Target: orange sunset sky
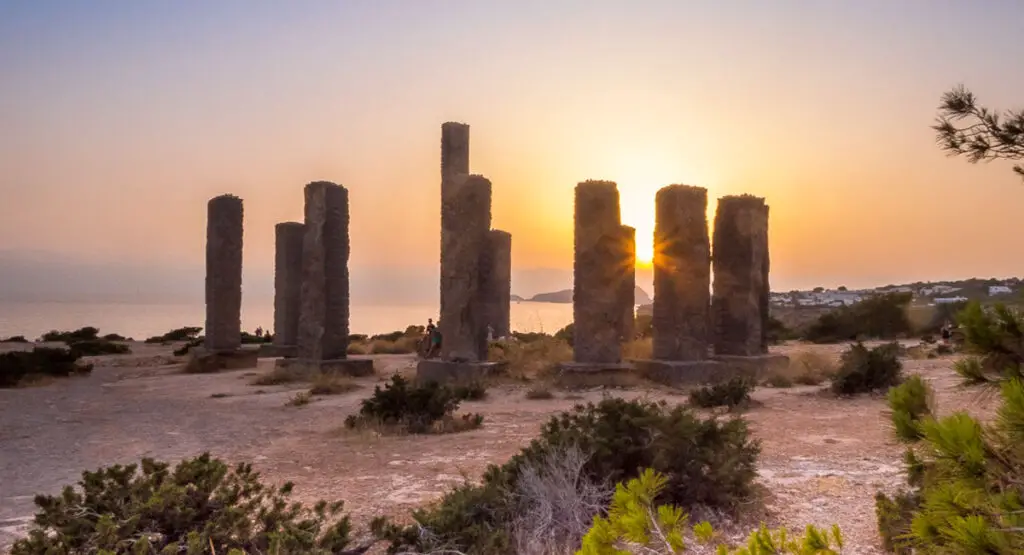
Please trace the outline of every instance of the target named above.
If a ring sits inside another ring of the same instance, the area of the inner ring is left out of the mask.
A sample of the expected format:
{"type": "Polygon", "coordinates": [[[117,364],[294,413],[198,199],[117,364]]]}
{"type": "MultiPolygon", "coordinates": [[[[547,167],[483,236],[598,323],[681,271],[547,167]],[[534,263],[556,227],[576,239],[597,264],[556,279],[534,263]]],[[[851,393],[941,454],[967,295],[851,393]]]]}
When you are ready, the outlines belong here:
{"type": "Polygon", "coordinates": [[[655,190],[672,182],[705,186],[711,199],[744,192],[766,197],[771,207],[772,286],[777,290],[823,286],[868,286],[917,280],[1024,275],[1024,249],[1017,223],[1024,200],[1024,186],[1005,162],[975,165],[945,156],[934,144],[931,126],[941,93],[963,82],[987,105],[1001,109],[1023,107],[1024,4],[1010,0],[798,1],[500,1],[426,0],[273,2],[224,0],[215,2],[0,2],[0,249],[9,257],[32,252],[108,267],[130,264],[156,272],[187,269],[202,289],[206,200],[227,191],[245,199],[245,283],[266,283],[273,268],[274,223],[302,218],[302,185],[321,178],[343,184],[351,190],[353,298],[374,296],[374,282],[435,292],[439,243],[440,123],[450,120],[471,124],[471,170],[493,180],[493,226],[513,233],[514,292],[525,295],[571,286],[573,186],[584,179],[616,180],[620,187],[623,222],[637,228],[639,254],[650,257],[655,190]]]}

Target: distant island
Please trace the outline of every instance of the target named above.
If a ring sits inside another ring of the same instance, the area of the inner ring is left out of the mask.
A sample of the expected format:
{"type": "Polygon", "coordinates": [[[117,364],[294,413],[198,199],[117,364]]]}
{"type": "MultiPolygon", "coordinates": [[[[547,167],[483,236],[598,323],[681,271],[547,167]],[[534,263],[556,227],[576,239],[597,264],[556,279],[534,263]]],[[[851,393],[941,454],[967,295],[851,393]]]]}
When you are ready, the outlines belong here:
{"type": "MultiPolygon", "coordinates": [[[[529,299],[525,299],[516,295],[511,296],[513,301],[543,302],[550,303],[571,304],[573,301],[573,289],[566,289],[554,292],[542,293],[535,295],[529,299]]],[[[650,304],[651,300],[648,294],[639,287],[635,287],[635,304],[650,304]]]]}

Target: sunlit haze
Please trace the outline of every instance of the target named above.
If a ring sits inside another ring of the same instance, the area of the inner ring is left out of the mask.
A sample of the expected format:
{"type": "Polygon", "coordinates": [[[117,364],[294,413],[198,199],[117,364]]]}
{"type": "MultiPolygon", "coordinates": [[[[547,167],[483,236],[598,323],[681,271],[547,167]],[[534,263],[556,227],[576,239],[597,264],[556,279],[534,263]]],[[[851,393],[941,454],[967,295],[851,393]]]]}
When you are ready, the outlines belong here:
{"type": "Polygon", "coordinates": [[[1024,275],[1024,246],[1017,228],[1024,186],[1005,163],[972,165],[939,151],[930,129],[941,93],[963,82],[989,107],[1024,108],[1023,2],[1006,1],[866,0],[858,2],[766,1],[419,1],[49,1],[0,2],[0,260],[49,257],[96,270],[57,275],[43,288],[133,268],[134,287],[161,289],[160,274],[202,292],[206,200],[229,191],[245,201],[245,284],[265,292],[272,280],[275,223],[302,219],[302,185],[318,179],[341,183],[351,191],[353,299],[371,301],[399,295],[436,300],[439,254],[440,126],[447,120],[471,125],[471,169],[494,182],[493,223],[513,234],[513,292],[523,295],[571,287],[574,185],[587,179],[613,180],[620,186],[622,223],[636,227],[638,263],[650,266],[655,191],[672,182],[703,186],[709,191],[709,219],[722,195],[748,193],[766,197],[770,210],[771,285],[776,291],[825,285],[870,286],[930,279],[1024,275]]]}

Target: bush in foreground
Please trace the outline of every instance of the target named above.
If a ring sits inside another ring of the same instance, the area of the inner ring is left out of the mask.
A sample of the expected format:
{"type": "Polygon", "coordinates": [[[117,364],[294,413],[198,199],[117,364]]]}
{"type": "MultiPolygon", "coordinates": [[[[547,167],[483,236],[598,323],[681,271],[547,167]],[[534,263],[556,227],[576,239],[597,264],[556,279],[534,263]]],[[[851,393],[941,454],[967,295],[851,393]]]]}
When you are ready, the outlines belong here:
{"type": "Polygon", "coordinates": [[[208,554],[276,553],[284,554],[337,554],[351,543],[349,519],[342,514],[342,503],[320,501],[310,508],[290,500],[291,483],[275,488],[264,485],[248,463],[232,468],[207,454],[182,462],[173,468],[166,463],[143,458],[141,465],[112,466],[83,474],[77,488],[67,486],[60,496],[36,496],[37,512],[27,538],[16,541],[10,555],[32,555],[50,553],[71,555],[129,553],[143,555],[162,553],[208,554]]]}
{"type": "Polygon", "coordinates": [[[25,383],[35,378],[48,377],[68,377],[74,375],[87,374],[92,371],[92,366],[80,364],[79,360],[81,355],[69,349],[59,348],[37,347],[30,351],[21,351],[9,352],[0,354],[0,387],[14,387],[25,383]]]}
{"type": "Polygon", "coordinates": [[[479,426],[482,422],[482,417],[478,415],[467,415],[459,419],[455,418],[455,413],[464,397],[472,394],[472,390],[459,391],[436,383],[414,384],[397,374],[383,388],[376,386],[373,394],[368,398],[363,400],[358,414],[349,416],[345,423],[347,428],[356,428],[368,426],[379,426],[401,429],[410,433],[429,433],[453,428],[457,431],[479,426]]]}
{"type": "MultiPolygon", "coordinates": [[[[702,522],[690,527],[688,514],[681,508],[671,505],[655,505],[655,500],[661,495],[668,481],[665,476],[646,468],[637,477],[618,484],[607,515],[595,517],[592,526],[582,540],[582,547],[576,555],[673,555],[687,552],[687,544],[692,537],[699,544],[707,546],[716,543],[716,534],[709,522],[702,522]]],[[[838,527],[834,525],[830,531],[809,526],[803,536],[790,536],[784,528],[773,532],[763,526],[752,533],[745,547],[731,548],[719,542],[717,552],[723,555],[825,555],[838,554],[843,546],[843,537],[838,527]]]]}
{"type": "Polygon", "coordinates": [[[752,498],[759,443],[750,437],[744,420],[701,419],[686,406],[670,407],[663,403],[608,398],[597,404],[580,405],[553,418],[543,426],[541,436],[504,465],[489,467],[480,484],[466,483],[449,492],[435,506],[414,512],[415,526],[405,528],[377,523],[378,531],[391,540],[394,551],[409,546],[424,551],[441,548],[477,553],[516,553],[513,530],[516,522],[527,511],[518,486],[526,468],[543,464],[553,454],[576,448],[590,456],[580,470],[580,483],[608,484],[636,477],[642,468],[651,468],[665,475],[664,499],[685,508],[701,506],[733,511],[752,498]]]}
{"type": "Polygon", "coordinates": [[[848,396],[887,390],[902,383],[902,364],[898,356],[900,347],[898,343],[889,343],[870,349],[858,342],[842,354],[840,367],[832,380],[831,390],[837,395],[848,396]]]}
{"type": "Polygon", "coordinates": [[[891,499],[880,493],[876,498],[876,510],[880,532],[887,546],[899,553],[1024,554],[1024,462],[1024,381],[1011,379],[1002,384],[1000,405],[994,423],[984,424],[962,411],[938,419],[929,405],[930,391],[924,384],[909,382],[893,391],[890,397],[893,424],[899,438],[913,443],[906,456],[909,491],[903,492],[891,499]]]}
{"type": "Polygon", "coordinates": [[[976,302],[971,302],[958,316],[958,322],[964,334],[965,349],[971,356],[958,362],[955,368],[968,384],[996,382],[1008,378],[1024,378],[1024,316],[1004,305],[998,304],[986,309],[976,302]]]}

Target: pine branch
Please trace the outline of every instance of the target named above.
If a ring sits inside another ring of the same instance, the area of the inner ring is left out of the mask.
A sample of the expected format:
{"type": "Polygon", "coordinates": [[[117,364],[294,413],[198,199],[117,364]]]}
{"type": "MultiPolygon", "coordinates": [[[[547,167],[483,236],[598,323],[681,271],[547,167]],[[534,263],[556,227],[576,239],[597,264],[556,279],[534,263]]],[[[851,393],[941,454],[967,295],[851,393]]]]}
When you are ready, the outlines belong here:
{"type": "MultiPolygon", "coordinates": [[[[1024,111],[1007,111],[1001,115],[995,111],[977,105],[977,98],[961,84],[941,96],[938,118],[932,128],[936,133],[936,143],[951,156],[965,156],[970,163],[999,159],[1014,160],[1024,159],[1024,111]],[[965,120],[971,123],[957,127],[956,123],[965,120]]],[[[1024,165],[1014,165],[1013,170],[1024,178],[1024,165]]]]}

